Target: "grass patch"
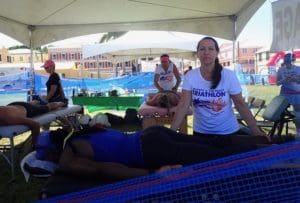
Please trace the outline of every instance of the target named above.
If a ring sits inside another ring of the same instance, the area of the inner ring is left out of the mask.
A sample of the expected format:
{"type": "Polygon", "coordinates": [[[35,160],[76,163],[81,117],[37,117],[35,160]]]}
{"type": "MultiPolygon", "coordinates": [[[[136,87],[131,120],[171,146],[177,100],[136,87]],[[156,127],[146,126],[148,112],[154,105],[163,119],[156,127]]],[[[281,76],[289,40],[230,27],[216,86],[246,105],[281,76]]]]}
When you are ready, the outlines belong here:
{"type": "Polygon", "coordinates": [[[270,86],[254,85],[246,85],[242,87],[247,90],[248,94],[248,96],[254,96],[254,97],[266,100],[266,104],[268,104],[275,96],[279,95],[280,89],[280,87],[275,85],[270,86]]]}

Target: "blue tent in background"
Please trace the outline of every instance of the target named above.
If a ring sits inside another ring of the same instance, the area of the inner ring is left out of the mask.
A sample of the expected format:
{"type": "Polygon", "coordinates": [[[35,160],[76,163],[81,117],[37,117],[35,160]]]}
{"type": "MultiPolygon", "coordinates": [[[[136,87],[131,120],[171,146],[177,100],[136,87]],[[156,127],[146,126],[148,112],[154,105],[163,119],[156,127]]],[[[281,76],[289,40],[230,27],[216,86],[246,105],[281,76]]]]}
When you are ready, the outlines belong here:
{"type": "MultiPolygon", "coordinates": [[[[62,84],[67,96],[71,96],[74,92],[76,95],[79,91],[86,90],[92,92],[106,92],[114,89],[119,90],[123,90],[127,89],[129,92],[134,90],[139,93],[144,93],[148,90],[154,89],[153,83],[154,73],[150,72],[144,72],[140,73],[112,78],[104,79],[91,79],[87,78],[79,79],[72,79],[62,78],[62,84]]],[[[46,92],[46,82],[49,76],[38,75],[40,74],[35,74],[35,92],[38,94],[42,94],[46,92]]]]}

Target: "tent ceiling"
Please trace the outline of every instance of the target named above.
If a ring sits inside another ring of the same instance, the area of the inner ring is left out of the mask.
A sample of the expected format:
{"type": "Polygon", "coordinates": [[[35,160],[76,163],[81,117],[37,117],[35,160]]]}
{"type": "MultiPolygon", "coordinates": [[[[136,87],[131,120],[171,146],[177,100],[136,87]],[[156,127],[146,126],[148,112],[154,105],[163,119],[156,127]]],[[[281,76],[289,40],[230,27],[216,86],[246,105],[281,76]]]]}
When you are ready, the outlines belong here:
{"type": "Polygon", "coordinates": [[[144,57],[155,57],[159,56],[164,53],[168,53],[171,57],[175,57],[191,59],[195,60],[195,53],[197,44],[199,40],[202,36],[194,34],[184,34],[176,32],[156,31],[131,31],[120,37],[115,40],[104,43],[87,45],[82,46],[82,54],[84,59],[90,57],[94,56],[99,55],[105,56],[114,62],[120,62],[125,60],[129,60],[144,57]]]}
{"type": "Polygon", "coordinates": [[[0,0],[1,5],[0,10],[0,32],[8,35],[28,45],[30,44],[30,40],[28,27],[34,27],[33,35],[33,46],[38,46],[55,41],[71,37],[88,34],[103,32],[137,30],[157,30],[178,31],[204,34],[231,40],[235,39],[248,21],[265,0],[191,0],[87,0],[25,0],[0,0]],[[236,34],[234,31],[234,20],[233,16],[236,16],[236,34]]]}

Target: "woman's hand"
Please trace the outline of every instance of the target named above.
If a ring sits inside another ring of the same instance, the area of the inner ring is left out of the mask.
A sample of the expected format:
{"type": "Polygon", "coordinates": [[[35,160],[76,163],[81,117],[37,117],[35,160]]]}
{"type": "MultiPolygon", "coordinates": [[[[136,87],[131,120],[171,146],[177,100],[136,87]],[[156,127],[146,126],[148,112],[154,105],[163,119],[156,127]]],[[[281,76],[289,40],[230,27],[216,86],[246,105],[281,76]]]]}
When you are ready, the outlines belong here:
{"type": "Polygon", "coordinates": [[[257,127],[253,127],[255,128],[251,129],[252,134],[251,132],[251,134],[255,136],[262,136],[266,137],[269,142],[271,142],[271,138],[263,132],[257,127]]]}
{"type": "Polygon", "coordinates": [[[178,165],[180,164],[176,165],[166,165],[161,167],[155,171],[155,173],[159,173],[167,171],[174,169],[176,169],[182,167],[182,165],[178,165]]]}

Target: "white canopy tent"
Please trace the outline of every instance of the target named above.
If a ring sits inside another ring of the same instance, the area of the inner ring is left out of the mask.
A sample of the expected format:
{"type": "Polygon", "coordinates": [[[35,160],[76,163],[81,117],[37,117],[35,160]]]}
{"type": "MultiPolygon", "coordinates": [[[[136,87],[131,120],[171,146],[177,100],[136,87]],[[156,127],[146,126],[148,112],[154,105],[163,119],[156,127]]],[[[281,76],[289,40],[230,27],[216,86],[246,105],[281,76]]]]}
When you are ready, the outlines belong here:
{"type": "Polygon", "coordinates": [[[300,48],[300,0],[280,0],[272,3],[273,25],[273,38],[271,47],[271,51],[273,52],[290,50],[300,48]]]}
{"type": "Polygon", "coordinates": [[[248,21],[257,10],[265,1],[265,0],[190,0],[183,1],[179,0],[91,0],[38,0],[0,0],[0,32],[12,37],[21,42],[33,48],[48,43],[72,37],[89,34],[103,32],[137,30],[159,30],[178,31],[203,34],[230,40],[235,40],[248,21]]]}
{"type": "Polygon", "coordinates": [[[155,57],[159,56],[164,53],[168,53],[171,57],[184,58],[194,60],[195,58],[195,53],[197,44],[201,36],[193,34],[184,34],[176,32],[154,31],[130,31],[123,36],[115,40],[106,43],[87,45],[82,46],[82,54],[84,59],[94,56],[99,55],[105,56],[109,59],[114,62],[122,62],[122,61],[135,59],[143,57],[155,57]]]}

